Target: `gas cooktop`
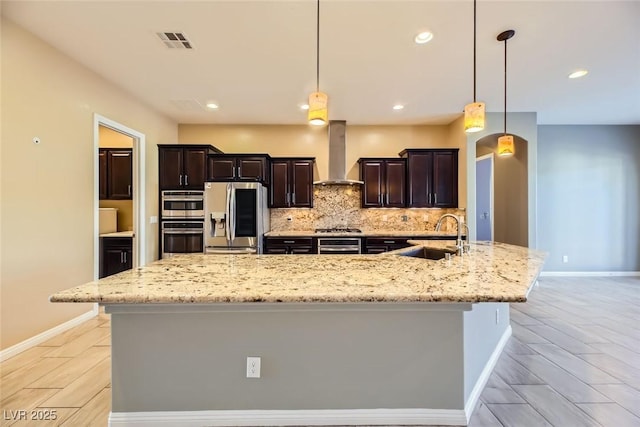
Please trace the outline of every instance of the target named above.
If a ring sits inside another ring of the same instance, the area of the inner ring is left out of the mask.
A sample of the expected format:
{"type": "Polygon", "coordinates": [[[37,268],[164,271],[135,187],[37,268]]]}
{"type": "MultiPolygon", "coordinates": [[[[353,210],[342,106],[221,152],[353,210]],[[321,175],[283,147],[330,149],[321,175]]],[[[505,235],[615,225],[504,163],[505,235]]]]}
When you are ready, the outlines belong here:
{"type": "Polygon", "coordinates": [[[359,229],[355,228],[319,228],[315,229],[316,234],[317,233],[361,233],[363,232],[359,229]]]}

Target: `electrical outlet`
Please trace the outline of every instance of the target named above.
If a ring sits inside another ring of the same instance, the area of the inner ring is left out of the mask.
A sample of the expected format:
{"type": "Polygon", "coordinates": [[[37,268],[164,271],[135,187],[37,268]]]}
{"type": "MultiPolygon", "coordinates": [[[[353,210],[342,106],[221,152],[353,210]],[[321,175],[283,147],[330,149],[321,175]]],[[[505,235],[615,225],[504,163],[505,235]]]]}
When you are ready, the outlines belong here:
{"type": "Polygon", "coordinates": [[[158,217],[156,216],[151,216],[150,219],[150,224],[154,224],[158,223],[158,217]]]}
{"type": "Polygon", "coordinates": [[[403,215],[402,214],[401,219],[403,222],[407,222],[408,221],[408,217],[407,215],[403,215]]]}
{"type": "Polygon", "coordinates": [[[563,263],[567,263],[569,262],[568,255],[563,255],[562,260],[563,263]]]}
{"type": "Polygon", "coordinates": [[[261,357],[247,357],[246,378],[260,378],[261,374],[261,357]]]}
{"type": "Polygon", "coordinates": [[[382,221],[387,222],[388,220],[388,215],[383,215],[382,217],[382,221]]]}
{"type": "Polygon", "coordinates": [[[424,222],[427,222],[428,220],[428,214],[423,214],[422,218],[424,222]]]}

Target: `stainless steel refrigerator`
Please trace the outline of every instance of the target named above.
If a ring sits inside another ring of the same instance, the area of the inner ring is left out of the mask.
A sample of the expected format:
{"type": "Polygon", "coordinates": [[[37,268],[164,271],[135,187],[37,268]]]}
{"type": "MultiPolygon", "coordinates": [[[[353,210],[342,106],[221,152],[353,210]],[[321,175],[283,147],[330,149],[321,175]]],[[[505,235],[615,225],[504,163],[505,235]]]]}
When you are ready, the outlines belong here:
{"type": "Polygon", "coordinates": [[[269,213],[267,206],[267,188],[260,183],[254,182],[206,182],[204,196],[205,221],[204,236],[204,252],[211,254],[263,253],[263,234],[270,230],[269,213]]]}

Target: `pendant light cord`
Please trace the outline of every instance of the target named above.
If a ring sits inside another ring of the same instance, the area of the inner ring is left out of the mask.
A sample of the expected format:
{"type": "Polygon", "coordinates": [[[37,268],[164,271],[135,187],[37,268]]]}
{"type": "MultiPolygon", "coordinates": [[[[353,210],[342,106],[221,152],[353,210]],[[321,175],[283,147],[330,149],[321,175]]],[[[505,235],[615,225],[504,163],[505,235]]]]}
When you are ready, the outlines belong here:
{"type": "Polygon", "coordinates": [[[474,15],[473,24],[473,102],[476,103],[476,0],[474,0],[474,8],[473,17],[474,15]]]}
{"type": "Polygon", "coordinates": [[[320,20],[320,0],[317,0],[317,29],[316,36],[317,44],[316,48],[317,48],[316,52],[317,66],[316,92],[319,92],[319,56],[320,40],[319,42],[320,32],[319,28],[320,20]]]}
{"type": "Polygon", "coordinates": [[[505,39],[504,42],[504,135],[508,134],[507,133],[506,131],[507,125],[507,39],[505,39]]]}

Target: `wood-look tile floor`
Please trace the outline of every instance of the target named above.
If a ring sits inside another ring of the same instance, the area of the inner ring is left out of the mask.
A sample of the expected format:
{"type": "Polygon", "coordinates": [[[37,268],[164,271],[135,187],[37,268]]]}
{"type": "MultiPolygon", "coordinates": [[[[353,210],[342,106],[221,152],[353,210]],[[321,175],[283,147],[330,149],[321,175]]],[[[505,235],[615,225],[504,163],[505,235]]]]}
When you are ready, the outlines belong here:
{"type": "MultiPolygon", "coordinates": [[[[542,278],[532,292],[526,304],[511,304],[511,321],[513,333],[482,394],[468,426],[474,427],[525,427],[544,426],[567,427],[597,426],[612,427],[640,427],[640,278],[542,278]]],[[[0,426],[106,426],[110,409],[110,324],[108,315],[101,314],[96,317],[0,364],[0,426]],[[55,411],[57,420],[37,421],[30,419],[32,409],[35,415],[47,415],[47,411],[55,411]],[[27,420],[14,420],[17,410],[27,410],[27,420]]]]}

